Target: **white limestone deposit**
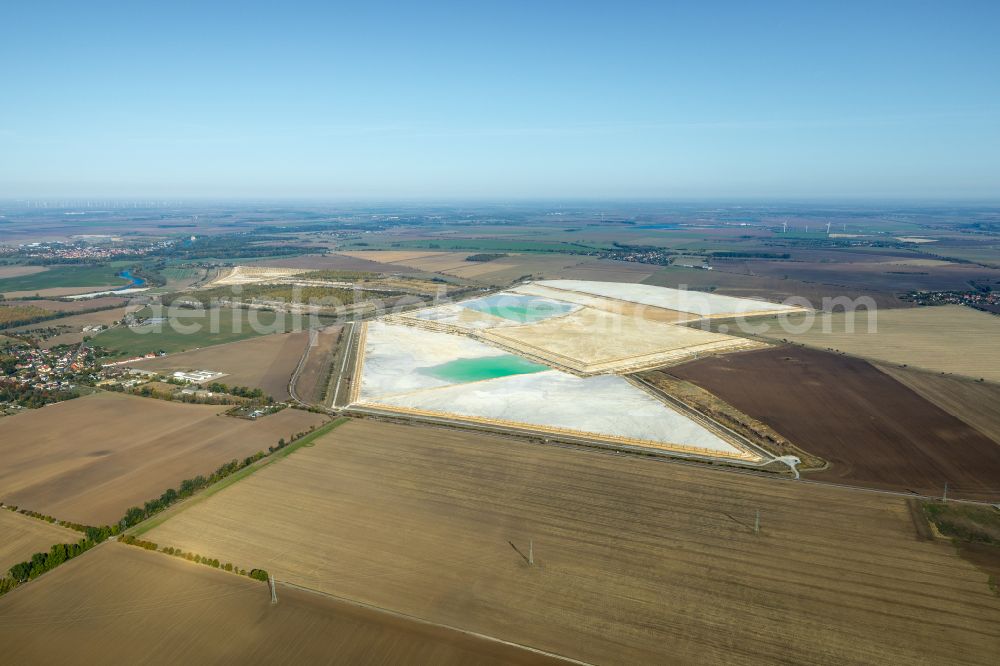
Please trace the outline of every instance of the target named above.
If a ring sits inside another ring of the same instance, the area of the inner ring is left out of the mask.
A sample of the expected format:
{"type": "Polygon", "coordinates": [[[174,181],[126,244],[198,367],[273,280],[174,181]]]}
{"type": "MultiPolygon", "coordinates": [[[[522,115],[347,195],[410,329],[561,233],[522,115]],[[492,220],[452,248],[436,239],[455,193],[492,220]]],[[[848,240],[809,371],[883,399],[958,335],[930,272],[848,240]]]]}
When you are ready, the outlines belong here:
{"type": "Polygon", "coordinates": [[[503,355],[504,351],[464,336],[430,331],[409,326],[373,321],[367,325],[361,388],[359,396],[361,400],[426,388],[450,385],[449,382],[417,371],[421,368],[439,365],[460,358],[478,358],[503,355]]]}
{"type": "Polygon", "coordinates": [[[619,376],[609,375],[581,378],[554,370],[532,374],[511,376],[469,384],[427,389],[377,398],[371,402],[381,405],[443,415],[504,423],[533,425],[548,429],[622,439],[683,450],[689,447],[708,454],[715,453],[725,456],[743,456],[743,452],[698,423],[675,411],[619,376]]]}
{"type": "Polygon", "coordinates": [[[798,306],[779,304],[758,300],[725,296],[703,292],[673,289],[651,285],[574,280],[543,280],[535,283],[548,288],[580,293],[705,316],[749,314],[758,314],[797,311],[803,309],[798,306]]]}

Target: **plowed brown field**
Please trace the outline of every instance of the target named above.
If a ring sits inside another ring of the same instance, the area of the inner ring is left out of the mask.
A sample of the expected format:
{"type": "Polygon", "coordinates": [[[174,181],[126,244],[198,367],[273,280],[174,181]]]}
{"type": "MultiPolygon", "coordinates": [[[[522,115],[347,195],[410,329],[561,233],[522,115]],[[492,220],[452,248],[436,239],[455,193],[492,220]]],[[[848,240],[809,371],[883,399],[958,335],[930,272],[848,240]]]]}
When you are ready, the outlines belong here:
{"type": "Polygon", "coordinates": [[[940,495],[947,481],[952,495],[986,499],[1000,498],[1000,446],[976,430],[861,359],[826,352],[788,346],[704,359],[668,369],[670,374],[703,387],[749,415],[765,423],[802,448],[831,462],[830,469],[813,473],[809,477],[863,486],[940,495]]]}

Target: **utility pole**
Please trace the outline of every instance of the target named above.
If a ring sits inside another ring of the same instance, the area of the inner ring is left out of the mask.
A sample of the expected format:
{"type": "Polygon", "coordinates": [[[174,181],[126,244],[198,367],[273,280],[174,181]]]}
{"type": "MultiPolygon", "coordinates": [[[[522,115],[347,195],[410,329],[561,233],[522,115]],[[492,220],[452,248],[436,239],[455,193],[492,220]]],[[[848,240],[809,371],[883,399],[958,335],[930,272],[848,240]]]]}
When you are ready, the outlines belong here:
{"type": "Polygon", "coordinates": [[[529,540],[529,545],[528,562],[530,566],[534,566],[533,551],[533,540],[529,540]]]}
{"type": "Polygon", "coordinates": [[[948,483],[949,482],[945,481],[942,501],[947,502],[948,487],[948,483]]]}
{"type": "Polygon", "coordinates": [[[754,534],[759,536],[760,528],[760,509],[756,510],[754,529],[754,534]]]}

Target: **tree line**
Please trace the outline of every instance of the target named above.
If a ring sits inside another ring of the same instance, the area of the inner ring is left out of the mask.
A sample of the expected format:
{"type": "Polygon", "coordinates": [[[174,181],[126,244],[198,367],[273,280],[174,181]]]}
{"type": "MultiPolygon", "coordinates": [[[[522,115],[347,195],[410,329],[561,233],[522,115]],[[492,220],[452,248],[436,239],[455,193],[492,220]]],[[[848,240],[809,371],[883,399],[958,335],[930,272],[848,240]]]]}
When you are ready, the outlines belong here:
{"type": "Polygon", "coordinates": [[[69,560],[80,555],[112,535],[111,528],[97,528],[91,527],[86,529],[86,536],[75,543],[67,543],[55,544],[46,552],[37,552],[28,560],[15,564],[8,570],[8,574],[0,579],[0,595],[5,594],[19,585],[35,578],[69,560]]]}
{"type": "MultiPolygon", "coordinates": [[[[260,451],[241,460],[235,459],[221,466],[207,478],[201,475],[182,481],[177,489],[169,488],[158,498],[147,501],[142,507],[135,506],[128,509],[122,519],[115,524],[100,527],[88,526],[58,520],[51,516],[28,510],[20,510],[15,506],[5,508],[38,519],[68,527],[84,533],[84,538],[73,544],[56,544],[47,552],[36,553],[28,560],[15,564],[4,577],[0,578],[0,596],[19,585],[35,578],[68,560],[79,555],[112,536],[119,536],[120,542],[154,551],[159,549],[158,544],[120,533],[175,503],[282,449],[316,430],[314,425],[309,431],[296,433],[288,442],[281,437],[276,445],[268,447],[268,453],[260,451]]],[[[229,563],[223,565],[217,560],[171,548],[163,548],[163,552],[267,582],[269,576],[267,571],[262,569],[252,569],[248,572],[229,563]]]]}
{"type": "Polygon", "coordinates": [[[131,535],[123,535],[118,538],[120,542],[153,551],[158,551],[171,556],[180,557],[193,562],[256,579],[256,580],[267,581],[270,576],[266,570],[254,568],[248,571],[237,566],[230,562],[223,563],[216,558],[211,558],[190,552],[186,553],[179,548],[169,547],[160,548],[158,544],[137,538],[131,535]]]}

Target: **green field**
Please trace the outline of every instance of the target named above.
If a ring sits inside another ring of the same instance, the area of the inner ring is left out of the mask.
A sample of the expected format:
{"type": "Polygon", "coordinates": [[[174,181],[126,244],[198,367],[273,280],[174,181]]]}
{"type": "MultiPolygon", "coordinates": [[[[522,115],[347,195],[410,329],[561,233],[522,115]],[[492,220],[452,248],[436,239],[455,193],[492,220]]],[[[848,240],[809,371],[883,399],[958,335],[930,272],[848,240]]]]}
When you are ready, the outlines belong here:
{"type": "Polygon", "coordinates": [[[81,287],[99,287],[108,285],[125,286],[132,281],[116,276],[128,263],[116,262],[112,264],[98,266],[88,265],[69,265],[53,266],[44,272],[3,279],[0,279],[0,293],[5,292],[39,290],[54,288],[81,287]]]}
{"type": "MultiPolygon", "coordinates": [[[[161,324],[148,325],[136,328],[120,327],[102,332],[93,339],[92,344],[117,352],[122,356],[134,356],[152,352],[161,352],[171,353],[227,343],[273,333],[289,332],[295,329],[296,319],[289,315],[265,311],[224,308],[215,308],[211,310],[185,310],[183,314],[161,324]]],[[[301,317],[299,321],[302,328],[308,327],[310,321],[309,317],[301,317]]],[[[148,312],[139,312],[140,317],[148,316],[148,312]]]]}

